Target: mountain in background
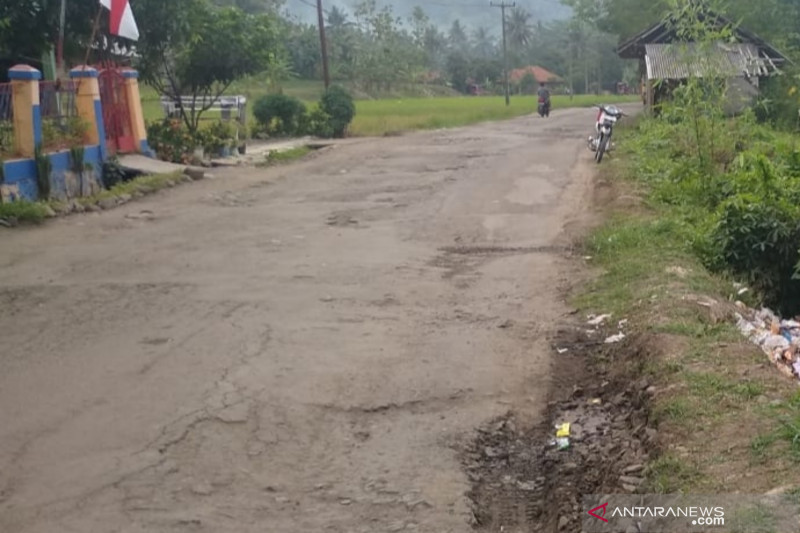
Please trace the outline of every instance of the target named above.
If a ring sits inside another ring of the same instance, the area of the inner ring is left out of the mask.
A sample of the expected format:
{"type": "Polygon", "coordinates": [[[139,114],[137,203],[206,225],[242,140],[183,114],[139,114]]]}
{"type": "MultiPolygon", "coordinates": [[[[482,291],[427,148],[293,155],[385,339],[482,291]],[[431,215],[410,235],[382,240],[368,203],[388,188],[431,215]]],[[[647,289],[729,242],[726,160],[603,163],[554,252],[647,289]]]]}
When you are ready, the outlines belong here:
{"type": "MultiPolygon", "coordinates": [[[[415,6],[421,6],[433,22],[445,29],[451,25],[454,20],[458,19],[465,25],[472,28],[482,26],[492,29],[495,34],[500,34],[500,10],[490,6],[489,0],[444,0],[427,2],[423,0],[377,0],[379,6],[391,5],[394,13],[405,21],[410,17],[415,6]]],[[[564,19],[570,16],[571,10],[556,0],[517,0],[516,5],[531,13],[533,23],[564,19]]],[[[315,0],[288,0],[286,7],[291,14],[308,23],[316,22],[315,0]]],[[[322,0],[326,10],[335,5],[345,9],[348,14],[352,15],[354,0],[322,0]]]]}

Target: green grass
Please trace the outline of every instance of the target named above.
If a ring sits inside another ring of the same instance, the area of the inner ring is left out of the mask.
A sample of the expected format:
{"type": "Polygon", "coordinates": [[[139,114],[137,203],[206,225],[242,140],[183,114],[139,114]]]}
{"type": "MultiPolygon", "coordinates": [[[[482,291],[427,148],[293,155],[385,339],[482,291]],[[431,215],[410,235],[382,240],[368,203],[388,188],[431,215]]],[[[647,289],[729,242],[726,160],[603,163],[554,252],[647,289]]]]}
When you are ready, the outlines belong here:
{"type": "MultiPolygon", "coordinates": [[[[350,128],[350,134],[357,136],[379,136],[406,131],[445,128],[461,126],[488,121],[507,119],[536,112],[536,99],[532,96],[518,96],[512,97],[510,106],[506,107],[504,97],[486,96],[488,97],[456,97],[358,101],[356,118],[350,128]]],[[[628,97],[579,95],[571,99],[566,96],[554,96],[552,102],[554,110],[572,107],[588,107],[600,102],[615,103],[633,100],[628,97]]]]}
{"type": "MultiPolygon", "coordinates": [[[[352,136],[382,136],[407,131],[457,127],[487,121],[507,119],[536,112],[535,96],[513,96],[509,107],[505,106],[504,98],[497,96],[475,97],[461,96],[361,99],[356,100],[356,116],[348,131],[352,136]]],[[[572,98],[561,96],[553,96],[553,108],[588,107],[598,103],[636,102],[639,97],[578,95],[572,98]]],[[[296,80],[284,86],[284,93],[301,98],[309,107],[316,105],[323,88],[315,82],[296,80]]],[[[163,118],[158,95],[150,87],[142,87],[141,93],[145,119],[151,121],[163,118]]],[[[253,122],[252,112],[254,99],[267,93],[263,85],[242,82],[229,90],[228,94],[243,94],[248,96],[248,124],[253,122]]],[[[210,112],[203,116],[210,119],[219,118],[219,114],[210,112]]]]}
{"type": "Polygon", "coordinates": [[[309,154],[313,150],[305,145],[300,147],[292,148],[287,150],[275,151],[270,151],[264,162],[258,165],[261,166],[269,166],[287,163],[301,159],[309,154]]]}
{"type": "Polygon", "coordinates": [[[622,127],[619,134],[620,153],[600,171],[615,185],[614,198],[628,192],[645,195],[640,207],[620,209],[586,239],[585,253],[600,273],[572,300],[583,313],[613,313],[615,318],[629,318],[631,331],[641,333],[649,354],[638,369],[632,366],[631,373],[646,373],[659,392],[650,405],[652,417],[666,443],[664,455],[651,463],[647,476],[653,490],[663,492],[713,489],[722,491],[737,488],[739,483],[773,483],[772,472],[780,470],[787,476],[800,474],[800,395],[792,396],[796,388],[770,365],[764,366],[765,355],[743,338],[732,322],[712,318],[708,310],[691,300],[696,294],[710,297],[723,305],[729,305],[736,292],[729,277],[708,272],[695,250],[697,229],[691,222],[687,205],[653,201],[652,189],[635,165],[646,163],[651,176],[659,176],[659,167],[652,163],[653,159],[627,149],[636,130],[622,127]],[[753,459],[760,475],[747,481],[729,474],[753,459]],[[675,452],[673,445],[692,450],[691,454],[675,452]],[[770,403],[775,399],[793,398],[774,406],[770,403]],[[676,266],[683,274],[675,275],[676,266]]]}
{"type": "Polygon", "coordinates": [[[676,456],[668,454],[665,454],[649,464],[646,472],[648,481],[653,489],[658,493],[673,493],[681,491],[685,491],[701,481],[703,477],[701,472],[696,469],[690,462],[676,456]]]}
{"type": "Polygon", "coordinates": [[[758,435],[752,439],[751,450],[756,458],[762,460],[767,457],[775,445],[780,443],[781,447],[777,453],[781,453],[787,449],[793,461],[800,462],[800,393],[796,393],[786,400],[765,410],[763,415],[775,421],[775,426],[773,430],[758,435]]]}
{"type": "Polygon", "coordinates": [[[88,205],[95,204],[99,201],[106,198],[113,198],[125,195],[133,195],[134,193],[147,194],[169,187],[170,182],[177,183],[180,179],[181,175],[180,171],[175,173],[159,174],[143,176],[138,177],[126,182],[119,183],[107,190],[104,190],[95,195],[78,199],[82,205],[88,205]]]}
{"type": "Polygon", "coordinates": [[[36,223],[42,222],[47,217],[47,210],[45,204],[37,202],[31,202],[24,200],[17,200],[19,201],[0,203],[0,219],[11,220],[15,220],[19,222],[36,223]]]}

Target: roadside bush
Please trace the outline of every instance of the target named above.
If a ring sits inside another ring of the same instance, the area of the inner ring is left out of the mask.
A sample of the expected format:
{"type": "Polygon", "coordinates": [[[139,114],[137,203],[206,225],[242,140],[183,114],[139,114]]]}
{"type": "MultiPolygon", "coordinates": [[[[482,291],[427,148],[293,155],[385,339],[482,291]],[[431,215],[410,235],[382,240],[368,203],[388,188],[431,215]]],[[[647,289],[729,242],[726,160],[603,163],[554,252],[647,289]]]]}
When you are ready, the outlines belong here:
{"type": "Polygon", "coordinates": [[[230,122],[222,121],[218,121],[205,128],[198,130],[196,136],[198,145],[202,146],[206,155],[215,156],[223,155],[225,149],[233,148],[235,143],[235,131],[234,127],[230,122]]]}
{"type": "Polygon", "coordinates": [[[79,117],[70,117],[70,118],[58,120],[54,119],[42,119],[42,141],[43,149],[47,152],[55,151],[65,149],[77,145],[83,145],[85,136],[88,131],[89,127],[88,123],[79,117]]]}
{"type": "Polygon", "coordinates": [[[150,123],[147,128],[148,142],[162,160],[175,163],[187,163],[190,159],[195,147],[199,145],[197,139],[179,119],[165,119],[161,121],[150,123]]]}
{"type": "Polygon", "coordinates": [[[764,294],[767,304],[779,308],[782,312],[791,313],[797,310],[797,299],[800,295],[800,284],[794,279],[800,247],[800,211],[796,205],[784,199],[766,198],[750,193],[735,196],[725,202],[720,208],[717,222],[711,236],[711,242],[716,252],[714,262],[718,269],[726,268],[764,294]]]}
{"type": "Polygon", "coordinates": [[[329,138],[334,136],[334,130],[331,118],[326,112],[319,108],[315,108],[313,111],[304,117],[304,124],[303,129],[307,134],[323,138],[329,138]]]}
{"type": "Polygon", "coordinates": [[[270,94],[258,98],[254,105],[254,115],[261,128],[268,133],[279,135],[292,135],[300,133],[300,125],[306,112],[306,107],[299,99],[281,94],[270,94]]]}
{"type": "Polygon", "coordinates": [[[642,121],[633,136],[622,144],[630,153],[633,175],[650,186],[650,199],[681,218],[691,229],[684,242],[713,270],[729,272],[759,291],[767,304],[789,315],[800,311],[800,279],[796,279],[800,266],[800,155],[796,139],[763,125],[755,124],[751,113],[722,123],[723,127],[706,130],[706,143],[718,157],[706,158],[698,157],[698,146],[693,141],[692,123],[652,119],[642,121]]]}
{"type": "Polygon", "coordinates": [[[102,181],[105,188],[110,189],[119,183],[126,182],[128,178],[128,174],[120,164],[118,157],[114,156],[104,161],[102,167],[102,181]]]}
{"type": "Polygon", "coordinates": [[[798,119],[798,109],[800,109],[800,72],[794,68],[788,70],[781,76],[775,76],[765,80],[761,89],[756,112],[759,121],[768,123],[781,130],[796,131],[800,126],[798,119]]]}
{"type": "Polygon", "coordinates": [[[320,102],[320,109],[330,117],[330,124],[333,131],[333,136],[339,138],[344,136],[349,125],[355,116],[356,111],[354,101],[351,95],[344,89],[338,86],[331,86],[323,95],[320,102]]]}

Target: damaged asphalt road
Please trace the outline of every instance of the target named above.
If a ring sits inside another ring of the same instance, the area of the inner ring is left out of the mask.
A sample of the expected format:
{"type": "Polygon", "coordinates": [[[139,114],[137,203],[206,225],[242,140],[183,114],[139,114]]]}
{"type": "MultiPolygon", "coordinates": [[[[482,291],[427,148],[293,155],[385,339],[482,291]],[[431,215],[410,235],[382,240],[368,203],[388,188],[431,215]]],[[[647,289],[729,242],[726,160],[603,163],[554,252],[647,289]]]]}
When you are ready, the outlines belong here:
{"type": "Polygon", "coordinates": [[[220,170],[213,179],[174,188],[108,212],[68,217],[39,228],[0,230],[0,331],[0,530],[5,533],[100,532],[287,532],[469,531],[476,518],[469,495],[473,484],[460,459],[482,426],[513,411],[518,428],[543,422],[551,378],[551,352],[546,335],[566,311],[559,291],[575,268],[567,257],[570,231],[581,225],[590,202],[592,168],[584,140],[594,118],[592,110],[565,110],[546,120],[531,117],[461,129],[347,143],[285,168],[220,170]]]}

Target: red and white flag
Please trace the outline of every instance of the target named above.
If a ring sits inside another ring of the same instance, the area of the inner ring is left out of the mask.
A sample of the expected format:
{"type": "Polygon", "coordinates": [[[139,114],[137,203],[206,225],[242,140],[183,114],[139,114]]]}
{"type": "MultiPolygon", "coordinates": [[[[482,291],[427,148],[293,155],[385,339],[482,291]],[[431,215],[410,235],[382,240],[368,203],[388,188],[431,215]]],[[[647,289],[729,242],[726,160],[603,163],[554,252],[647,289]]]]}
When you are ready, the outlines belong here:
{"type": "Polygon", "coordinates": [[[100,4],[110,11],[110,33],[125,38],[136,41],[139,37],[138,29],[130,5],[129,0],[100,0],[100,4]]]}

